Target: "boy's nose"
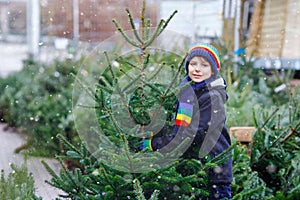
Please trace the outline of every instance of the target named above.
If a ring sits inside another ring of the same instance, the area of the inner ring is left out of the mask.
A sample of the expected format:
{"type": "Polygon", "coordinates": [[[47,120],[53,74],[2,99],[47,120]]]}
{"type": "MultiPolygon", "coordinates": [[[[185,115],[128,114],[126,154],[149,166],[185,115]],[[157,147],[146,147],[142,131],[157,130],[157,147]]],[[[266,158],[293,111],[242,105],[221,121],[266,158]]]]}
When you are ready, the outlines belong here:
{"type": "Polygon", "coordinates": [[[201,68],[198,64],[195,68],[196,71],[200,71],[200,67],[201,68]]]}

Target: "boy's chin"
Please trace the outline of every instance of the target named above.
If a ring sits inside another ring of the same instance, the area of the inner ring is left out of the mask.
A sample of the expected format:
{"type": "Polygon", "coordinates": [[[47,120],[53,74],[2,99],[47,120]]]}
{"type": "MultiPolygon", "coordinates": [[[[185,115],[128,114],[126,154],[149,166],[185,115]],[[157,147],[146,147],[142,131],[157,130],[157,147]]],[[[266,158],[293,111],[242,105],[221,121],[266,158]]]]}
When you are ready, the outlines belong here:
{"type": "Polygon", "coordinates": [[[202,82],[203,81],[207,79],[203,78],[196,78],[194,77],[190,79],[192,80],[192,81],[196,83],[202,82]]]}

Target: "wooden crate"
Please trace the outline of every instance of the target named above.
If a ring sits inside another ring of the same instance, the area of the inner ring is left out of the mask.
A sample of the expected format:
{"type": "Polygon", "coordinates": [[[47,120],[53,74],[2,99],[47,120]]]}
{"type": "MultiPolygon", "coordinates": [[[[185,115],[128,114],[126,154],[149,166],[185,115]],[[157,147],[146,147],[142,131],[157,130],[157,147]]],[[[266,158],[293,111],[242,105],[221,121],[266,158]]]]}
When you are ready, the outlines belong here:
{"type": "Polygon", "coordinates": [[[254,132],[256,128],[254,127],[231,127],[230,130],[230,137],[232,138],[234,137],[236,141],[238,141],[244,143],[250,143],[252,142],[252,138],[253,132],[254,132]]]}
{"type": "Polygon", "coordinates": [[[253,132],[254,132],[256,128],[254,127],[231,127],[230,130],[230,136],[233,140],[234,137],[236,141],[241,143],[242,144],[246,146],[247,153],[249,157],[251,156],[251,152],[252,138],[253,132]]]}
{"type": "Polygon", "coordinates": [[[292,79],[290,82],[291,87],[300,87],[300,79],[292,79]]]}

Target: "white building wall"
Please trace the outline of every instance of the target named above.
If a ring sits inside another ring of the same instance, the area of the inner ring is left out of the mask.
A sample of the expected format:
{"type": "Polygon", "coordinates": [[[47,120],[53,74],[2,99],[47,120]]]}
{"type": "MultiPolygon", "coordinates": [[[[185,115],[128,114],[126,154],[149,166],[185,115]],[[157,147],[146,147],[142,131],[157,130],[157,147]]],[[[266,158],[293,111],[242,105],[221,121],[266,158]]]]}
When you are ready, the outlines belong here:
{"type": "Polygon", "coordinates": [[[167,19],[171,14],[175,10],[179,11],[178,12],[171,21],[169,25],[168,24],[168,29],[181,33],[189,37],[196,38],[206,38],[217,37],[221,36],[223,23],[222,20],[222,16],[223,0],[164,0],[160,2],[160,9],[159,18],[163,19],[167,19]]]}

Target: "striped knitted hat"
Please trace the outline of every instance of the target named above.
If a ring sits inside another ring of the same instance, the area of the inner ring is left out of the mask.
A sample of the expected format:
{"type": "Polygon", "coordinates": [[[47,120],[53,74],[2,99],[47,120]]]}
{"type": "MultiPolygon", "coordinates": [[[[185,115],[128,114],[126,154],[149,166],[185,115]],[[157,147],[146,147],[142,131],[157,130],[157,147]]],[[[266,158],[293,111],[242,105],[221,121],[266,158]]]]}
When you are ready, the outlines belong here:
{"type": "Polygon", "coordinates": [[[189,55],[186,57],[185,66],[186,71],[188,71],[188,66],[191,59],[196,56],[200,56],[206,58],[209,63],[211,64],[212,68],[212,70],[215,76],[218,75],[218,71],[220,70],[220,57],[218,52],[216,48],[209,44],[205,43],[200,43],[199,45],[192,47],[189,51],[189,55]]]}

